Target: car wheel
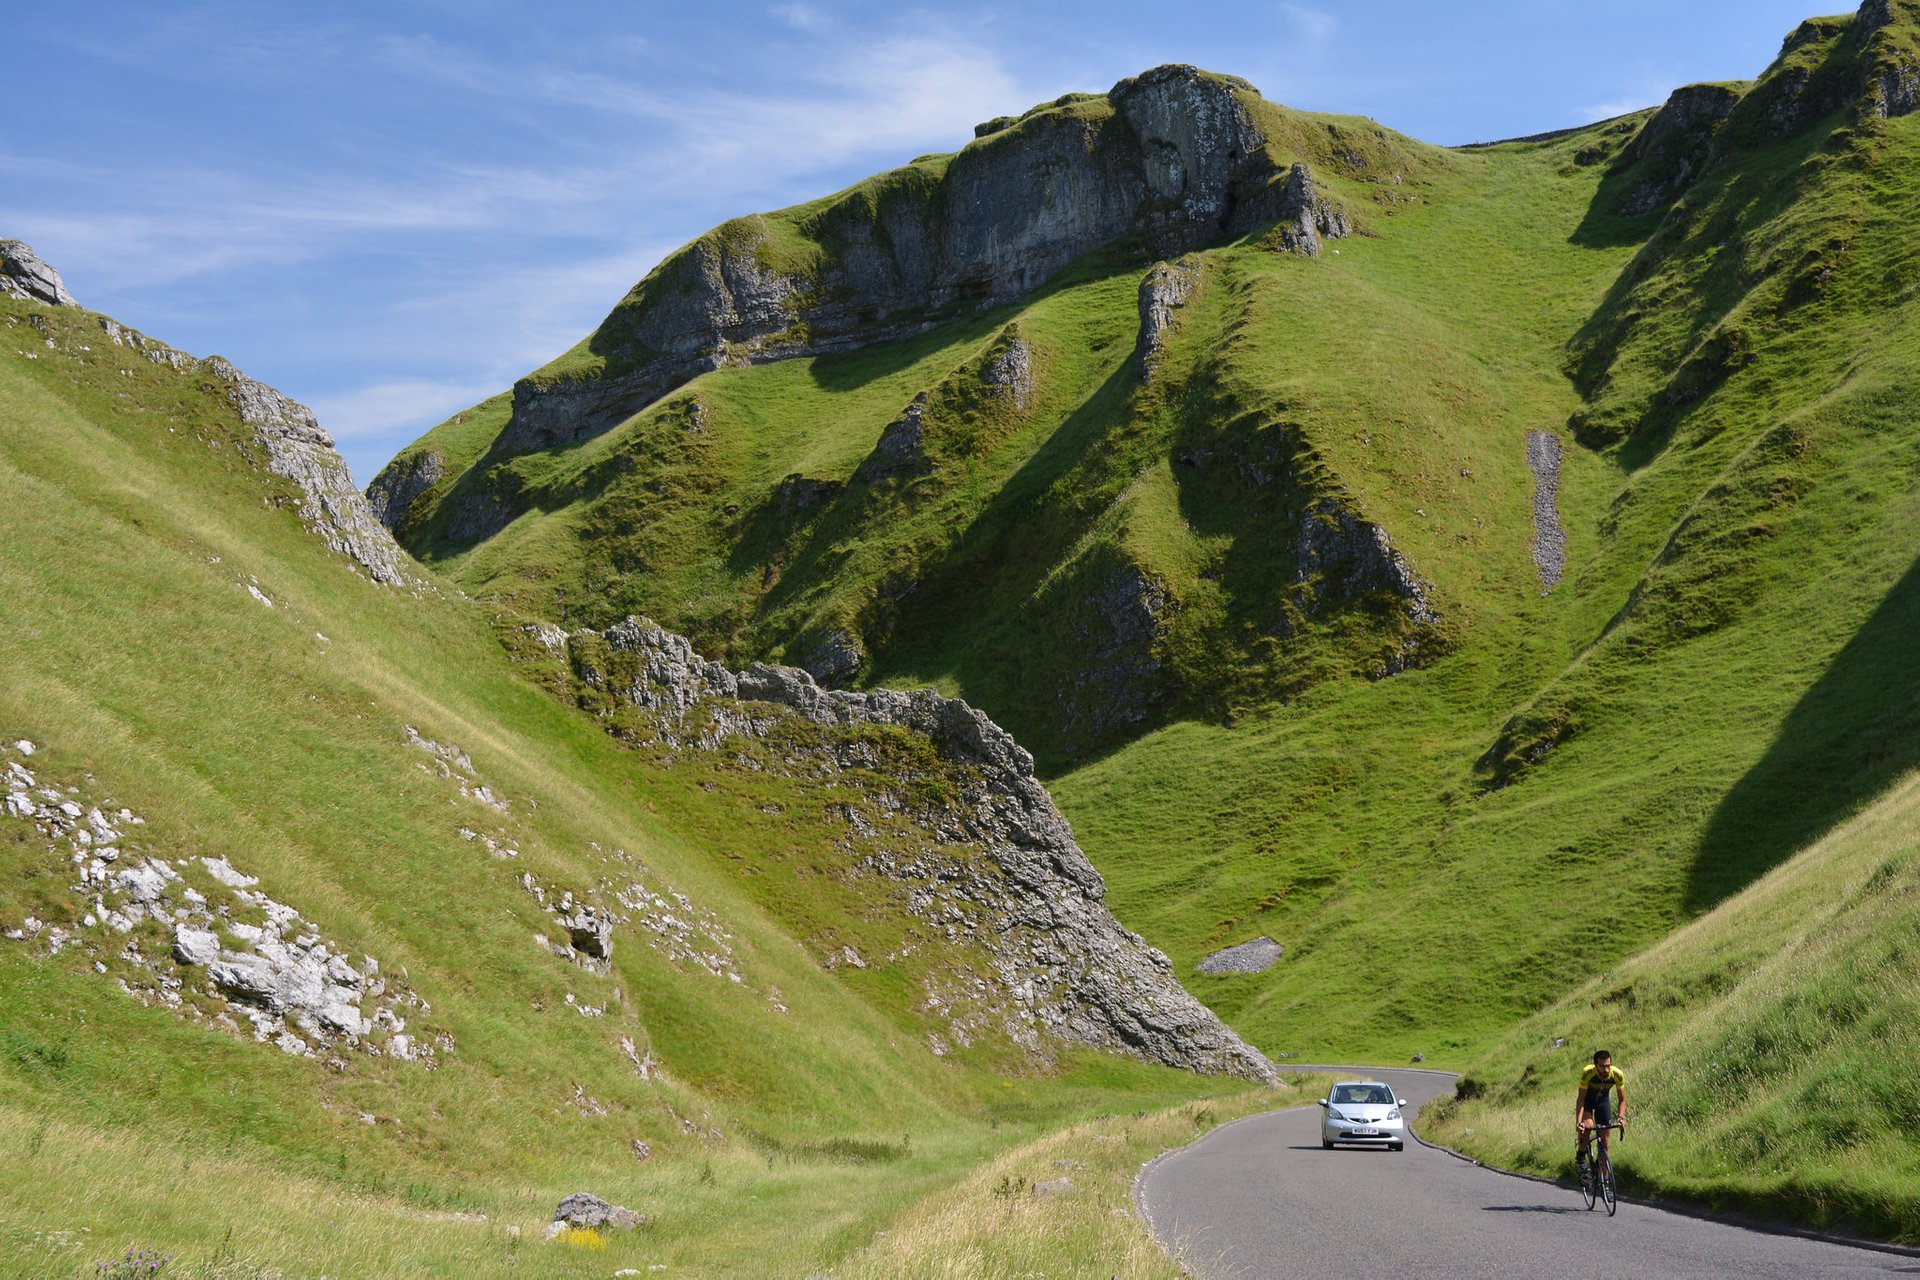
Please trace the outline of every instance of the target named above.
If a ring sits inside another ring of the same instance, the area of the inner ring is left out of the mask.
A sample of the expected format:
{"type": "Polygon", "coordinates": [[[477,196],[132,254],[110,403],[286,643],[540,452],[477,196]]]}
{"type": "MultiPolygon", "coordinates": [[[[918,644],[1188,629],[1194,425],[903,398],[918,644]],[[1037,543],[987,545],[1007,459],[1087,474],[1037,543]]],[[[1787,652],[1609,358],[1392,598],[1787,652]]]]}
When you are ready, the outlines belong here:
{"type": "Polygon", "coordinates": [[[1404,1144],[1400,1143],[1390,1144],[1390,1150],[1396,1152],[1404,1151],[1404,1144]]]}
{"type": "Polygon", "coordinates": [[[1322,1143],[1323,1149],[1330,1150],[1334,1148],[1335,1143],[1331,1140],[1323,1138],[1322,1143]]]}

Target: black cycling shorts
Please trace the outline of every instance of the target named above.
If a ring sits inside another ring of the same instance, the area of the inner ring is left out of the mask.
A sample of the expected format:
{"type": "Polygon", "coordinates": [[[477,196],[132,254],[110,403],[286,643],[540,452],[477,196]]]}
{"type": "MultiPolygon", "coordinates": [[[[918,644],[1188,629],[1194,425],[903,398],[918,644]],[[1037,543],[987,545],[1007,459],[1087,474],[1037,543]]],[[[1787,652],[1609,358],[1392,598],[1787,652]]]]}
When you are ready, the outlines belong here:
{"type": "Polygon", "coordinates": [[[1614,1123],[1612,1090],[1610,1088],[1601,1090],[1588,1089],[1585,1099],[1588,1123],[1598,1126],[1606,1126],[1614,1123]]]}

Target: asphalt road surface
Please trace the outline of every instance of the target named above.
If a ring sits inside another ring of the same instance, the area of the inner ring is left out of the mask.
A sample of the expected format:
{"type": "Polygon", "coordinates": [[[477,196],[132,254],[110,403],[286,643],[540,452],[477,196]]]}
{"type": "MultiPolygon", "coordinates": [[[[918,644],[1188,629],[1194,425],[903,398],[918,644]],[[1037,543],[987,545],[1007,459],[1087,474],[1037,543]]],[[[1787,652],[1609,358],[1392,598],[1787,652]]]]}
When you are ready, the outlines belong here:
{"type": "MultiPolygon", "coordinates": [[[[1805,1278],[1920,1275],[1920,1258],[1741,1228],[1622,1201],[1613,1219],[1600,1206],[1589,1212],[1577,1190],[1504,1175],[1410,1140],[1404,1152],[1320,1146],[1320,1109],[1310,1105],[1237,1121],[1149,1164],[1136,1187],[1137,1199],[1157,1240],[1202,1280],[1295,1277],[1529,1277],[1548,1276],[1805,1278]]],[[[1452,1088],[1452,1076],[1415,1071],[1355,1071],[1345,1078],[1385,1079],[1415,1108],[1452,1088]]]]}

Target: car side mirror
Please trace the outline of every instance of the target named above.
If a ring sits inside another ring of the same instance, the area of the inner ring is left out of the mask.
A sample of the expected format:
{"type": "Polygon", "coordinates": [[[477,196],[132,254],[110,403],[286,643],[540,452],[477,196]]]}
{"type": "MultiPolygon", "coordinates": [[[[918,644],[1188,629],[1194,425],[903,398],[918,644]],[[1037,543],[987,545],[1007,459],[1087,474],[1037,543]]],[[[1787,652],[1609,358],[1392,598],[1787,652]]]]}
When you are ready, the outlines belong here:
{"type": "Polygon", "coordinates": [[[1327,1101],[1323,1099],[1319,1100],[1316,1100],[1316,1105],[1324,1109],[1329,1105],[1327,1101]]]}
{"type": "Polygon", "coordinates": [[[1406,1099],[1399,1099],[1396,1104],[1401,1108],[1405,1108],[1409,1105],[1406,1099]]]}

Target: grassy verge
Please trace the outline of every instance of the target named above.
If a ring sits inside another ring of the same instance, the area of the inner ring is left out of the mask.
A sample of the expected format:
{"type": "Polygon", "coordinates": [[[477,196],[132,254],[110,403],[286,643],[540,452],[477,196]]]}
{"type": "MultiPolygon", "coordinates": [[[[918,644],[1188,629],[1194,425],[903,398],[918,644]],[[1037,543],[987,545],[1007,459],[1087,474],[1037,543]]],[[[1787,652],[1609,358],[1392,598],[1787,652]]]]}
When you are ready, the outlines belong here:
{"type": "Polygon", "coordinates": [[[1862,814],[1698,921],[1523,1022],[1461,1080],[1458,1097],[1430,1110],[1430,1137],[1494,1163],[1548,1176],[1570,1176],[1572,1094],[1579,1067],[1596,1046],[1609,1048],[1628,1075],[1629,1135],[1614,1151],[1624,1189],[1920,1245],[1920,1105],[1907,1081],[1920,1039],[1920,779],[1911,774],[1862,814]]]}
{"type": "Polygon", "coordinates": [[[916,1205],[898,1217],[870,1245],[848,1257],[836,1273],[843,1280],[888,1280],[910,1277],[928,1280],[1012,1280],[1023,1277],[1125,1277],[1129,1280],[1169,1280],[1184,1273],[1150,1237],[1132,1205],[1132,1186],[1142,1164],[1161,1152],[1189,1144],[1218,1124],[1296,1101],[1301,1091],[1288,1085],[1279,1089],[1256,1089],[1192,1102],[1150,1114],[1143,1111],[1081,1124],[1003,1154],[977,1168],[951,1188],[916,1205]]]}

